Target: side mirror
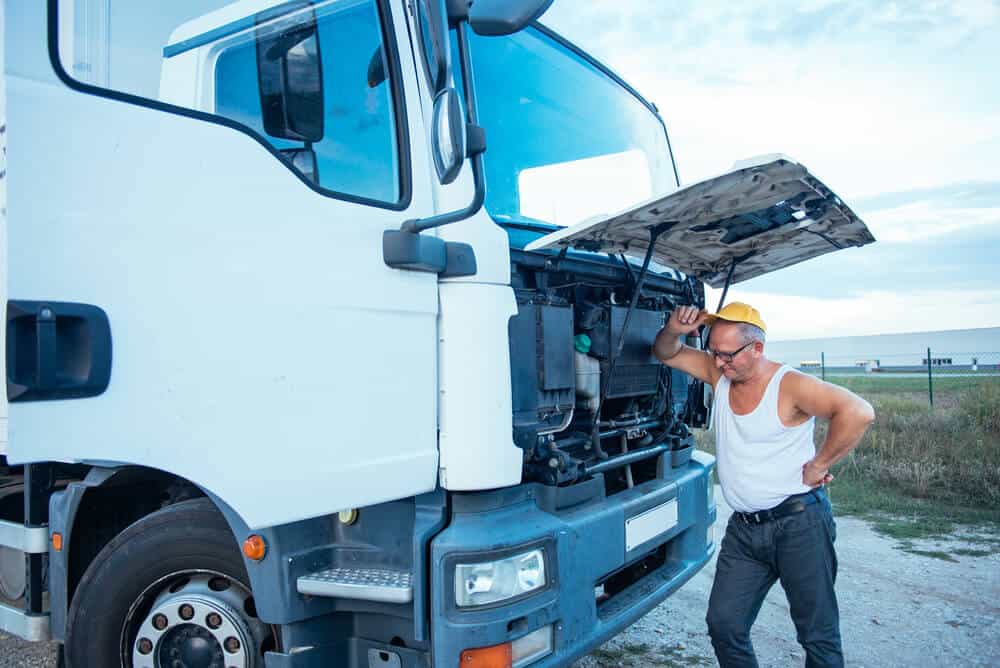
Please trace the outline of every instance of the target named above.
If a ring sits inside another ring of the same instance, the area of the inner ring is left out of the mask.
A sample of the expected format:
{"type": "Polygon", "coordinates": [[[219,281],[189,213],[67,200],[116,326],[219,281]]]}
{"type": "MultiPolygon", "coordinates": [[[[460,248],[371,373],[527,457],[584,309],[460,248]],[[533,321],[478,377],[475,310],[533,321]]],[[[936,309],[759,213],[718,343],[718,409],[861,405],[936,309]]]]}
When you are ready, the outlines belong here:
{"type": "Polygon", "coordinates": [[[448,29],[446,23],[446,12],[442,10],[442,0],[414,0],[413,5],[418,32],[418,40],[426,75],[432,91],[436,94],[443,90],[446,84],[450,66],[448,29]]]}
{"type": "Polygon", "coordinates": [[[283,149],[279,151],[291,165],[296,170],[302,174],[304,178],[317,185],[319,184],[318,164],[315,151],[309,146],[303,148],[283,149]]]}
{"type": "Polygon", "coordinates": [[[549,8],[553,0],[475,0],[468,11],[470,26],[475,33],[485,36],[498,36],[509,35],[520,31],[539,18],[549,8]]]}
{"type": "Polygon", "coordinates": [[[434,162],[439,179],[442,184],[449,184],[456,178],[462,166],[466,153],[466,128],[458,96],[455,90],[449,87],[441,91],[436,97],[434,102],[432,128],[432,149],[434,162]]]}
{"type": "Polygon", "coordinates": [[[264,129],[267,134],[274,137],[311,143],[322,140],[324,132],[324,105],[318,32],[314,13],[307,2],[301,2],[302,10],[288,14],[287,6],[283,4],[280,18],[275,18],[275,9],[257,14],[257,69],[264,129]]]}

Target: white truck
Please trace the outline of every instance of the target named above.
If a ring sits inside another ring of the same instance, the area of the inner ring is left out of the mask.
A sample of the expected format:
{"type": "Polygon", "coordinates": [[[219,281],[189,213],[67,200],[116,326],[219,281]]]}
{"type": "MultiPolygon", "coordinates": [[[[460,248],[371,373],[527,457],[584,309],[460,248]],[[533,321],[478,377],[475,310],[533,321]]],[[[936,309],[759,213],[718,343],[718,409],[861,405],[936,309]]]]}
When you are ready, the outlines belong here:
{"type": "Polygon", "coordinates": [[[0,465],[0,629],[32,640],[60,642],[66,666],[251,668],[463,666],[469,668],[567,665],[635,621],[695,575],[713,551],[712,457],[694,449],[690,430],[707,420],[706,391],[652,357],[649,346],[671,308],[704,302],[704,284],[726,286],[811,257],[874,240],[849,207],[798,163],[780,156],[750,161],[715,179],[680,187],[666,131],[657,109],[606,67],[537,21],[552,0],[180,0],[152,5],[121,0],[50,0],[1,4],[6,55],[0,91],[7,141],[4,281],[6,391],[0,465]]]}

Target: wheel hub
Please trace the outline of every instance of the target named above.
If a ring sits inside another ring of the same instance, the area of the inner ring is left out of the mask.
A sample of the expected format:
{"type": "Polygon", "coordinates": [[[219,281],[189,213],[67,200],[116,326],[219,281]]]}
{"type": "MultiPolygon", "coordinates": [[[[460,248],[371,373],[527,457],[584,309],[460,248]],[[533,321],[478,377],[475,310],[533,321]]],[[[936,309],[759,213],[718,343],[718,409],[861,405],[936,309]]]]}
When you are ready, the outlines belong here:
{"type": "Polygon", "coordinates": [[[183,624],[168,630],[161,638],[157,652],[158,665],[172,667],[178,664],[186,668],[211,668],[224,665],[224,657],[223,650],[216,638],[204,628],[193,624],[183,624]]]}
{"type": "Polygon", "coordinates": [[[201,574],[178,578],[159,594],[137,630],[132,648],[132,667],[137,668],[255,668],[260,665],[258,658],[261,639],[265,637],[266,626],[247,612],[249,594],[241,585],[221,576],[201,574]]]}

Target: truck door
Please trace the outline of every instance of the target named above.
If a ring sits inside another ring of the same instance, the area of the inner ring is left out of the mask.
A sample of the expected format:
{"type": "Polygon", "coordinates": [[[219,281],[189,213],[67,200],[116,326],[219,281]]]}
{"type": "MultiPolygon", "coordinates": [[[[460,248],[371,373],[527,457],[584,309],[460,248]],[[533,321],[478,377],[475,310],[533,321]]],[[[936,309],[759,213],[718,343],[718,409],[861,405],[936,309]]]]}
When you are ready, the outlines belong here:
{"type": "Polygon", "coordinates": [[[18,59],[8,62],[9,126],[16,129],[9,147],[9,298],[22,304],[18,334],[25,341],[41,330],[35,310],[47,304],[55,313],[56,342],[35,350],[67,367],[47,383],[26,371],[16,384],[35,389],[11,403],[11,461],[56,460],[140,464],[185,477],[225,500],[252,527],[274,525],[418,493],[434,488],[437,472],[436,397],[437,276],[389,269],[381,257],[382,233],[407,219],[433,214],[418,88],[402,4],[371,0],[333,0],[322,2],[196,0],[158,5],[155,12],[126,0],[55,0],[10,6],[6,38],[18,59]],[[100,330],[73,315],[80,304],[99,307],[109,323],[110,379],[97,395],[79,399],[65,390],[98,359],[100,330]]]}
{"type": "MultiPolygon", "coordinates": [[[[6,94],[5,77],[0,76],[0,303],[6,303],[7,274],[6,269],[6,261],[7,255],[6,244],[6,94]]],[[[7,437],[7,417],[8,411],[6,393],[0,399],[0,455],[6,455],[7,437]]],[[[0,2],[0,34],[4,34],[5,16],[5,3],[0,2]]],[[[0,331],[0,350],[5,350],[4,327],[0,331]]],[[[0,49],[0,72],[4,71],[4,49],[0,49]]],[[[0,355],[0,369],[6,369],[5,355],[0,355]]]]}

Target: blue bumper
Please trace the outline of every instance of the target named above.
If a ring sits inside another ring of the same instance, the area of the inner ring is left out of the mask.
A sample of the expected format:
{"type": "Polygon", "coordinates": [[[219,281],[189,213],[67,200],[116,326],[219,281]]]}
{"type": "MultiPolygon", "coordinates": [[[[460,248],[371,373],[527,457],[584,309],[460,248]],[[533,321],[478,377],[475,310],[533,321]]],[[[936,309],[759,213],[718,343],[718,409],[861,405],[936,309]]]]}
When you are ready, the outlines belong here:
{"type": "Polygon", "coordinates": [[[530,664],[532,668],[567,665],[622,631],[678,589],[708,562],[714,550],[710,532],[717,511],[709,505],[707,488],[715,459],[697,452],[689,464],[627,491],[565,507],[568,500],[553,504],[552,489],[529,486],[491,492],[454,495],[450,525],[433,540],[431,548],[431,613],[433,665],[458,668],[462,650],[509,642],[550,624],[553,631],[553,653],[530,664]],[[548,584],[544,589],[513,602],[481,609],[458,608],[455,604],[454,565],[509,555],[540,546],[546,550],[548,584]],[[676,500],[677,523],[627,550],[625,521],[676,500]],[[595,588],[610,578],[616,583],[614,595],[598,604],[595,588]],[[642,576],[622,589],[622,572],[642,570],[642,576]]]}

